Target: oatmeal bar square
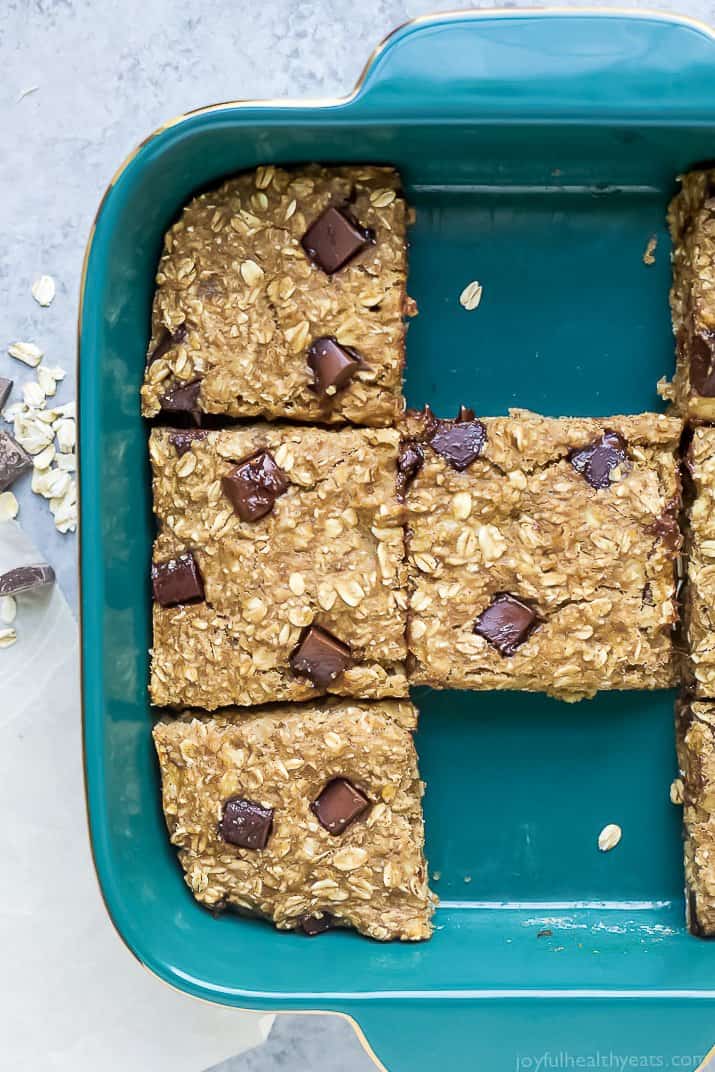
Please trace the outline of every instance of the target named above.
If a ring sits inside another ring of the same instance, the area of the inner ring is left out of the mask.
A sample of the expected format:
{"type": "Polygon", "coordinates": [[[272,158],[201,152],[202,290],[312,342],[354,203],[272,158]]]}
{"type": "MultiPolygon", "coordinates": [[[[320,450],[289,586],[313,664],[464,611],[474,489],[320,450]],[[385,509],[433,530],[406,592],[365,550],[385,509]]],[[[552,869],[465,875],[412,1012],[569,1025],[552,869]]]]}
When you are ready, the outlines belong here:
{"type": "Polygon", "coordinates": [[[696,427],[685,459],[689,476],[689,525],[687,531],[686,563],[687,567],[684,605],[685,611],[685,636],[688,658],[684,675],[698,697],[715,698],[715,427],[696,427]]]}
{"type": "Polygon", "coordinates": [[[159,267],[142,404],[145,416],[181,410],[243,417],[286,418],[324,423],[347,422],[372,426],[388,426],[402,410],[405,316],[411,306],[405,294],[407,210],[398,173],[390,167],[352,166],[332,167],[310,166],[294,171],[268,166],[241,175],[192,200],[167,234],[159,267]]]}
{"type": "Polygon", "coordinates": [[[395,492],[399,434],[391,429],[323,429],[265,424],[219,431],[156,429],[150,434],[154,504],[159,530],[153,554],[154,632],[150,690],[153,703],[163,706],[197,706],[210,710],[230,704],[245,705],[312,698],[326,691],[350,697],[406,696],[406,572],[403,525],[404,509],[395,492]]]}
{"type": "Polygon", "coordinates": [[[408,634],[411,682],[441,687],[543,691],[570,701],[593,695],[600,689],[651,689],[675,684],[672,628],[677,616],[674,566],[681,542],[677,519],[680,502],[677,450],[682,422],[655,414],[603,419],[549,419],[524,411],[512,411],[510,417],[478,419],[464,407],[456,421],[437,420],[430,412],[408,416],[399,468],[408,508],[410,595],[408,634]]]}
{"type": "Polygon", "coordinates": [[[715,705],[711,702],[699,702],[682,695],[676,707],[676,723],[678,756],[680,775],[671,788],[671,800],[683,805],[686,902],[686,915],[689,928],[695,935],[715,937],[715,705]]]}
{"type": "Polygon", "coordinates": [[[677,411],[687,417],[706,420],[715,420],[715,169],[692,172],[683,177],[681,190],[671,203],[668,215],[673,246],[673,282],[671,292],[671,305],[674,331],[676,335],[676,371],[672,385],[664,385],[663,395],[672,400],[677,411]]]}
{"type": "Polygon", "coordinates": [[[212,716],[190,712],[155,725],[154,738],[161,768],[164,812],[188,884],[197,900],[214,910],[228,907],[271,919],[279,929],[296,929],[312,935],[335,926],[352,927],[376,939],[418,940],[430,937],[433,900],[427,886],[420,782],[412,734],[417,714],[410,702],[388,701],[364,702],[330,700],[304,705],[287,705],[249,714],[229,710],[212,716]]]}

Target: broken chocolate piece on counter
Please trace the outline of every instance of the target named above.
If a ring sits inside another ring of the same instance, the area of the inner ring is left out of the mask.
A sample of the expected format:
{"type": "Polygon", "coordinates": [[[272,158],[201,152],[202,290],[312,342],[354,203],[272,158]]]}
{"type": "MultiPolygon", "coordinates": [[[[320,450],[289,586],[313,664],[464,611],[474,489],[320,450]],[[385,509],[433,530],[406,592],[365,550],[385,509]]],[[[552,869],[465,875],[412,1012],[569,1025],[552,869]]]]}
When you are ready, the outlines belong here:
{"type": "Polygon", "coordinates": [[[475,621],[473,632],[483,637],[490,643],[504,656],[511,656],[529,637],[540,621],[535,611],[529,606],[508,593],[497,593],[490,604],[475,621]]]}
{"type": "Polygon", "coordinates": [[[715,332],[708,330],[695,333],[691,346],[690,361],[690,381],[692,386],[698,394],[704,397],[715,397],[715,332]]]}
{"type": "Polygon", "coordinates": [[[270,452],[263,450],[243,460],[221,481],[223,492],[230,501],[236,514],[244,521],[251,522],[259,520],[271,512],[277,499],[287,491],[290,483],[286,474],[276,463],[270,452]]]}
{"type": "Polygon", "coordinates": [[[186,552],[172,559],[152,564],[152,582],[154,599],[162,606],[167,607],[204,601],[205,597],[202,577],[197,563],[192,552],[186,552]]]}
{"type": "Polygon", "coordinates": [[[42,563],[17,567],[5,573],[0,576],[0,596],[15,595],[54,583],[55,575],[53,568],[48,564],[42,563]]]}
{"type": "Polygon", "coordinates": [[[352,665],[352,657],[350,648],[331,634],[318,626],[313,625],[308,628],[298,646],[290,657],[290,667],[296,675],[308,677],[318,688],[325,688],[352,665]]]}
{"type": "Polygon", "coordinates": [[[13,385],[13,381],[6,378],[0,377],[0,412],[3,409],[12,390],[13,385]]]}
{"type": "Polygon", "coordinates": [[[397,462],[397,473],[396,484],[398,497],[402,498],[424,464],[424,453],[420,444],[415,440],[402,440],[397,462]]]}
{"type": "Polygon", "coordinates": [[[336,836],[344,832],[347,827],[370,807],[370,800],[349,781],[343,778],[336,778],[327,784],[318,797],[310,806],[322,826],[331,834],[336,836]]]}
{"type": "Polygon", "coordinates": [[[327,931],[331,929],[335,926],[335,918],[329,912],[323,912],[319,915],[306,915],[301,917],[298,922],[298,928],[302,930],[304,934],[311,937],[327,931]]]}
{"type": "Polygon", "coordinates": [[[613,431],[606,430],[601,437],[585,447],[572,450],[568,455],[568,459],[575,470],[580,473],[593,488],[599,490],[610,486],[612,471],[627,461],[627,442],[621,435],[613,431]]]}
{"type": "Polygon", "coordinates": [[[161,398],[161,407],[163,411],[175,413],[199,413],[198,401],[201,385],[201,379],[197,379],[188,383],[180,383],[168,390],[161,398]]]}
{"type": "Polygon", "coordinates": [[[459,419],[455,422],[445,421],[436,421],[436,428],[429,441],[432,449],[445,458],[450,465],[458,471],[463,471],[479,457],[487,439],[486,426],[481,422],[468,415],[472,412],[461,407],[459,419]]]}
{"type": "Polygon", "coordinates": [[[301,245],[310,259],[327,274],[335,273],[375,240],[374,234],[370,229],[362,227],[346,208],[339,209],[331,205],[311,224],[301,240],[301,245]]]}
{"type": "Polygon", "coordinates": [[[232,797],[225,802],[221,819],[219,823],[219,832],[224,841],[240,847],[255,850],[264,849],[272,832],[274,809],[241,797],[232,797]]]}
{"type": "Polygon", "coordinates": [[[182,322],[172,333],[164,326],[154,350],[149,354],[147,362],[148,365],[162,357],[175,346],[185,342],[188,336],[188,327],[186,322],[182,322]]]}
{"type": "Polygon", "coordinates": [[[0,431],[0,492],[11,486],[22,474],[32,468],[33,464],[31,455],[10,435],[4,431],[0,431]]]}
{"type": "Polygon", "coordinates": [[[333,395],[348,384],[362,364],[361,356],[351,347],[341,346],[334,337],[328,336],[316,339],[308,349],[307,362],[315,377],[315,386],[321,395],[333,395]]]}
{"type": "Polygon", "coordinates": [[[193,442],[205,439],[208,434],[208,430],[204,429],[177,429],[170,434],[169,438],[171,443],[176,449],[178,455],[182,456],[189,451],[193,442]]]}

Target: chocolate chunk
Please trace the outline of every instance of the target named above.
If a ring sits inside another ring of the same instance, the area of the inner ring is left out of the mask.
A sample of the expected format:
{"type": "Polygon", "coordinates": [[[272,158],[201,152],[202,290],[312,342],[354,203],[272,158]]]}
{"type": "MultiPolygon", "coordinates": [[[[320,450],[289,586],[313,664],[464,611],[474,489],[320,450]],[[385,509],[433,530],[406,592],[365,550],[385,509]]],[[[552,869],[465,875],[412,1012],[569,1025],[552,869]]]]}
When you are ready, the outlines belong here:
{"type": "Polygon", "coordinates": [[[219,833],[224,841],[243,848],[256,850],[265,848],[272,831],[274,810],[253,801],[239,797],[233,797],[225,801],[222,815],[219,825],[219,833]]]}
{"type": "Polygon", "coordinates": [[[697,393],[704,397],[715,397],[715,332],[707,330],[695,335],[692,341],[690,351],[690,383],[697,393]]]}
{"type": "Polygon", "coordinates": [[[608,487],[611,483],[610,475],[613,470],[627,461],[627,442],[621,435],[613,431],[606,430],[601,437],[585,447],[575,449],[569,452],[568,459],[575,470],[581,474],[591,487],[598,490],[608,487]]]}
{"type": "Polygon", "coordinates": [[[375,240],[374,232],[361,226],[347,209],[330,206],[311,224],[301,240],[303,248],[310,259],[327,274],[335,273],[375,240]]]}
{"type": "Polygon", "coordinates": [[[465,417],[461,416],[462,410],[460,410],[460,418],[455,422],[437,420],[435,429],[430,438],[430,447],[445,458],[454,469],[462,471],[472,464],[481,453],[487,438],[486,427],[482,422],[469,417],[471,411],[465,410],[465,417]]]}
{"type": "Polygon", "coordinates": [[[189,451],[193,442],[205,439],[209,432],[204,429],[178,429],[171,432],[169,436],[169,440],[176,449],[178,455],[182,456],[189,451]]]}
{"type": "Polygon", "coordinates": [[[0,596],[14,595],[54,583],[55,575],[53,568],[48,564],[43,563],[17,567],[1,575],[0,576],[0,596]]]}
{"type": "Polygon", "coordinates": [[[315,386],[320,394],[327,395],[330,389],[331,396],[348,384],[363,363],[361,357],[354,349],[340,345],[335,338],[330,336],[317,338],[308,350],[307,362],[315,377],[315,386]]]}
{"type": "Polygon", "coordinates": [[[456,419],[458,423],[473,421],[475,418],[474,410],[461,404],[456,419]]]}
{"type": "Polygon", "coordinates": [[[697,897],[694,889],[686,888],[686,911],[688,927],[691,934],[700,937],[705,937],[705,933],[698,918],[697,909],[697,897]]]}
{"type": "Polygon", "coordinates": [[[161,562],[152,564],[152,582],[154,599],[162,606],[168,607],[184,604],[202,602],[205,598],[203,580],[197,563],[192,552],[186,552],[174,558],[161,562]]]}
{"type": "Polygon", "coordinates": [[[666,549],[673,551],[678,550],[681,544],[681,533],[677,518],[678,504],[676,500],[670,500],[666,505],[665,510],[651,523],[649,531],[662,540],[666,549]]]}
{"type": "Polygon", "coordinates": [[[308,677],[318,688],[325,688],[353,664],[350,648],[327,631],[315,625],[311,625],[306,631],[302,639],[290,658],[291,669],[296,675],[308,677]]]}
{"type": "Polygon", "coordinates": [[[402,498],[424,464],[424,453],[420,444],[415,440],[402,440],[400,447],[400,451],[397,462],[397,473],[396,484],[398,497],[402,498]]]}
{"type": "Polygon", "coordinates": [[[310,807],[323,827],[334,836],[341,834],[350,824],[370,807],[370,802],[366,796],[346,779],[337,777],[328,783],[310,807]]]}
{"type": "Polygon", "coordinates": [[[329,913],[324,911],[319,915],[305,915],[300,918],[298,922],[299,927],[307,936],[314,936],[332,929],[335,925],[335,918],[329,913]]]}
{"type": "Polygon", "coordinates": [[[483,637],[497,649],[502,656],[511,656],[529,637],[540,621],[535,611],[529,606],[508,593],[502,592],[495,595],[490,604],[475,621],[473,632],[483,637]]]}
{"type": "Polygon", "coordinates": [[[32,458],[14,438],[4,431],[0,431],[0,493],[12,485],[23,473],[32,468],[32,458]]]}
{"type": "Polygon", "coordinates": [[[259,520],[271,512],[277,499],[287,491],[289,484],[288,476],[275,462],[269,451],[260,451],[242,461],[221,481],[223,492],[230,501],[236,514],[244,521],[251,522],[259,520]]]}
{"type": "Polygon", "coordinates": [[[161,408],[167,412],[195,412],[198,408],[198,400],[201,384],[201,379],[197,379],[188,383],[179,383],[165,393],[161,400],[161,408]]]}
{"type": "Polygon", "coordinates": [[[158,359],[162,357],[175,346],[185,342],[188,336],[188,327],[186,322],[182,322],[172,333],[164,326],[161,331],[159,339],[154,349],[148,357],[147,364],[149,365],[158,359]]]}
{"type": "Polygon", "coordinates": [[[3,409],[12,390],[13,385],[13,381],[0,377],[0,411],[3,409]]]}

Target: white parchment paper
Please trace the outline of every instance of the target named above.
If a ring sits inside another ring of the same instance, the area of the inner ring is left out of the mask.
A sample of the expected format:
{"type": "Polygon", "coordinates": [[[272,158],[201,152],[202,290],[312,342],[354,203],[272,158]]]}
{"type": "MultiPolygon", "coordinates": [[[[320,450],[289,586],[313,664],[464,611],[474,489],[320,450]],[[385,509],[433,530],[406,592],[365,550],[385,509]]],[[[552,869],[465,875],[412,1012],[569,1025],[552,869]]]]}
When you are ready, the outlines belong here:
{"type": "MultiPolygon", "coordinates": [[[[0,958],[3,980],[0,1008],[0,1067],[19,1072],[197,1072],[265,1040],[273,1018],[212,1006],[176,993],[142,968],[122,945],[106,915],[96,884],[88,846],[82,776],[77,626],[58,586],[17,596],[17,644],[0,651],[0,827],[2,842],[0,873],[0,958]]],[[[15,522],[0,523],[0,571],[42,560],[15,522]]]]}

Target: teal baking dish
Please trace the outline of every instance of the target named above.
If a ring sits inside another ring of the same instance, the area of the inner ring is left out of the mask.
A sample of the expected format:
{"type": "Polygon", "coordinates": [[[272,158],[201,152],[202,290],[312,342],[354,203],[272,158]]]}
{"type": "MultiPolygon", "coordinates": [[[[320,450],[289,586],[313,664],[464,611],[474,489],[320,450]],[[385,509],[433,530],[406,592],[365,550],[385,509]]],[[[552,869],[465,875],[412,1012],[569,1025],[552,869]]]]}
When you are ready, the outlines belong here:
{"type": "Polygon", "coordinates": [[[86,787],[93,852],[106,907],[122,939],[139,960],[166,982],[202,999],[254,1009],[335,1011],[357,1019],[379,1060],[390,1070],[460,1069],[695,1068],[715,1039],[715,946],[688,936],[683,921],[680,817],[667,795],[675,764],[671,693],[608,694],[572,707],[536,695],[421,692],[418,744],[425,779],[428,855],[441,901],[434,940],[419,946],[385,946],[337,931],[312,941],[250,921],[212,917],[193,902],[181,878],[162,820],[146,690],[150,614],[147,578],[152,529],[145,433],[138,407],[155,267],[164,231],[191,194],[230,173],[265,162],[366,161],[397,164],[417,213],[412,235],[409,288],[421,310],[408,335],[407,398],[449,416],[463,402],[488,415],[518,404],[550,414],[605,414],[659,408],[655,382],[672,371],[673,347],[668,315],[669,251],[663,216],[679,172],[715,154],[715,40],[705,27],[663,15],[510,11],[455,14],[420,20],[397,31],[374,55],[355,93],[340,102],[223,103],[172,121],[143,142],[117,173],[100,207],[86,256],[80,319],[80,389],[82,629],[86,787]],[[596,835],[608,821],[621,824],[625,836],[615,852],[598,853],[596,835]],[[485,287],[480,307],[467,313],[457,296],[475,278],[485,287]],[[643,253],[655,241],[655,263],[643,253]]]}

